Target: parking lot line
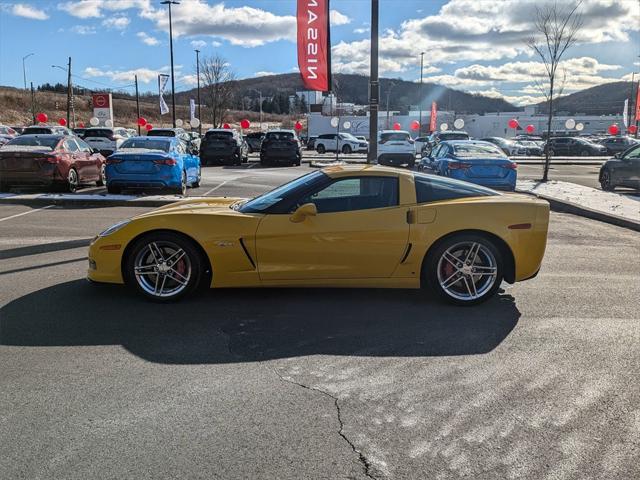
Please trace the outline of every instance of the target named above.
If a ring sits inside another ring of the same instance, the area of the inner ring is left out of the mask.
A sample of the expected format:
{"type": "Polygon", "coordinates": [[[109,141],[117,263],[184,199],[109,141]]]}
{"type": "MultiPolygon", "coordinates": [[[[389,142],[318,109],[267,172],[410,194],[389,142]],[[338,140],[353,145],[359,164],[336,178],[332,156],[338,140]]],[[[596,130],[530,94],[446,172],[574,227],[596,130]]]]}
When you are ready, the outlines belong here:
{"type": "Polygon", "coordinates": [[[53,205],[47,205],[47,206],[40,208],[17,214],[2,218],[0,218],[0,222],[23,216],[25,215],[39,211],[53,207],[53,205]]]}
{"type": "Polygon", "coordinates": [[[204,193],[203,196],[207,196],[214,191],[220,188],[229,182],[236,179],[228,179],[230,180],[223,181],[223,182],[204,193]]]}

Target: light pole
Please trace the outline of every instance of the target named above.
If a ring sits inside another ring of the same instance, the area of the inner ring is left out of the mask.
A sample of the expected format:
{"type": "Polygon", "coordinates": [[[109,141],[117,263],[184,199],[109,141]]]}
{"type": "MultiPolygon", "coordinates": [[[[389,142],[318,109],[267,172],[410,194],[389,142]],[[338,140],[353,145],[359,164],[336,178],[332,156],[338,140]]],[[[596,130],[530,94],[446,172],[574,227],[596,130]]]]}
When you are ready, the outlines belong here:
{"type": "Polygon", "coordinates": [[[169,25],[170,47],[171,76],[172,88],[172,118],[173,128],[176,128],[176,117],[175,94],[175,85],[174,64],[173,49],[172,26],[172,14],[171,5],[180,5],[180,2],[173,0],[165,0],[160,3],[163,5],[168,5],[169,17],[169,25]]]}
{"type": "Polygon", "coordinates": [[[261,132],[263,129],[263,114],[262,101],[263,103],[262,96],[262,92],[259,90],[255,89],[251,89],[251,91],[254,91],[258,93],[259,95],[259,99],[260,119],[260,126],[261,132]]]}
{"type": "Polygon", "coordinates": [[[422,104],[423,98],[422,94],[423,76],[423,62],[425,51],[420,53],[421,58],[420,67],[420,76],[419,99],[419,125],[418,136],[421,136],[422,128],[422,104]]]}
{"type": "Polygon", "coordinates": [[[386,118],[387,116],[386,123],[387,123],[386,128],[388,129],[390,128],[390,124],[389,107],[390,94],[395,84],[394,82],[390,82],[387,90],[386,107],[386,118]]]}
{"type": "Polygon", "coordinates": [[[378,76],[379,70],[378,66],[379,34],[379,0],[372,0],[371,5],[371,51],[370,68],[369,91],[369,148],[367,158],[367,163],[373,163],[377,161],[377,140],[378,118],[379,90],[379,81],[378,76]]]}
{"type": "Polygon", "coordinates": [[[27,55],[23,57],[22,56],[23,71],[24,89],[27,90],[26,72],[25,61],[25,60],[31,56],[36,55],[33,53],[31,53],[27,55]]]}
{"type": "MultiPolygon", "coordinates": [[[[71,57],[69,57],[68,64],[67,68],[57,65],[50,65],[54,68],[58,68],[67,73],[67,120],[67,125],[70,129],[71,125],[70,121],[71,119],[71,111],[73,108],[73,93],[71,81],[71,57]]],[[[74,127],[75,125],[75,111],[74,113],[74,127]]]]}
{"type": "Polygon", "coordinates": [[[202,134],[202,123],[201,112],[200,89],[200,85],[199,62],[199,56],[200,50],[197,49],[195,50],[196,54],[197,79],[197,92],[198,112],[198,116],[199,124],[198,128],[200,137],[202,134]]]}

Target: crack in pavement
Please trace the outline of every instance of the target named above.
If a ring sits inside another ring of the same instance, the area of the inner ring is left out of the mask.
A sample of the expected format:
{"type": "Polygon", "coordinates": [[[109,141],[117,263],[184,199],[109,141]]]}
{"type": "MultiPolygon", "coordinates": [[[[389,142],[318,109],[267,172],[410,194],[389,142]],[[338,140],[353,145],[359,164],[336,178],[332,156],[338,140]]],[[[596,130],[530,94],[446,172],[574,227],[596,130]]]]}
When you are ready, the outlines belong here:
{"type": "Polygon", "coordinates": [[[376,477],[371,474],[372,465],[366,457],[344,433],[344,424],[342,419],[342,415],[338,400],[338,398],[323,390],[313,387],[285,378],[278,372],[276,368],[273,368],[274,373],[279,377],[281,381],[295,385],[311,391],[317,392],[332,399],[336,409],[338,422],[340,427],[338,433],[351,448],[358,456],[359,460],[363,467],[365,476],[373,480],[377,480],[376,477]]]}

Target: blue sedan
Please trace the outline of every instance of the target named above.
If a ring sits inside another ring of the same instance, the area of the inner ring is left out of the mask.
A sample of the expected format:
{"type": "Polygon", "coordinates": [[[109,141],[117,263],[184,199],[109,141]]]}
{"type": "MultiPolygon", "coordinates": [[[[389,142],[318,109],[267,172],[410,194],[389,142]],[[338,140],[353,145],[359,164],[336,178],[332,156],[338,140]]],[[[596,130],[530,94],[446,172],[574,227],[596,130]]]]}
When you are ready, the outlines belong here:
{"type": "Polygon", "coordinates": [[[431,170],[439,175],[466,181],[495,189],[513,191],[516,185],[517,175],[517,164],[511,161],[498,147],[491,143],[480,141],[443,141],[433,150],[429,156],[422,159],[419,167],[423,170],[431,170]]]}
{"type": "Polygon", "coordinates": [[[117,151],[106,159],[107,192],[116,194],[125,189],[159,190],[166,189],[181,195],[185,195],[188,186],[196,188],[200,185],[201,173],[200,161],[198,157],[187,152],[187,146],[177,138],[171,137],[134,137],[125,141],[117,151]]]}

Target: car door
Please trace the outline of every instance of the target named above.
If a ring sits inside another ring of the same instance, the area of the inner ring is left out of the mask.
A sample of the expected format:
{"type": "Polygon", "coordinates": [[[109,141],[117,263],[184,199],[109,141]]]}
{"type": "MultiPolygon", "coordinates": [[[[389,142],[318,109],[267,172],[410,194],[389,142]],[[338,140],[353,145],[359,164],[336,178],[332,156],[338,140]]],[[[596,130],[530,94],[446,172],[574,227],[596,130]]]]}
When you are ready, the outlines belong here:
{"type": "Polygon", "coordinates": [[[81,151],[79,146],[73,138],[67,138],[64,142],[64,148],[69,154],[71,162],[71,166],[75,169],[78,174],[79,182],[87,181],[91,174],[87,172],[88,166],[87,156],[81,151]]]}
{"type": "Polygon", "coordinates": [[[627,152],[619,161],[615,163],[615,167],[611,171],[613,183],[634,188],[640,187],[640,146],[627,152]]]}
{"type": "Polygon", "coordinates": [[[399,206],[399,178],[394,176],[364,176],[339,178],[306,193],[296,200],[288,213],[266,215],[260,222],[256,235],[257,262],[261,280],[266,282],[273,281],[294,280],[298,282],[305,280],[387,278],[391,275],[401,260],[407,247],[409,228],[407,217],[408,207],[399,206]],[[315,203],[318,213],[314,216],[310,216],[297,223],[292,220],[291,214],[299,205],[315,203]]]}
{"type": "Polygon", "coordinates": [[[81,152],[85,155],[86,167],[86,175],[91,177],[91,180],[98,180],[101,174],[102,164],[101,154],[94,154],[90,146],[85,142],[81,139],[77,138],[75,140],[77,143],[81,152]]]}

